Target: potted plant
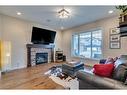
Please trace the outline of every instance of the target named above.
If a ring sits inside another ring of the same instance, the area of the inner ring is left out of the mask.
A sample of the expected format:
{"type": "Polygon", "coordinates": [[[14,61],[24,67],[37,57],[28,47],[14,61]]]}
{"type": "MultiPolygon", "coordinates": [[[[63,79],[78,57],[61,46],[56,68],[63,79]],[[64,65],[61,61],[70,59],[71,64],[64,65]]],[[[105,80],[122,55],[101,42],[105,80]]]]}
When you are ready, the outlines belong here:
{"type": "Polygon", "coordinates": [[[120,12],[120,19],[119,17],[120,23],[123,22],[127,21],[127,6],[125,5],[118,5],[120,6],[116,6],[116,10],[117,8],[120,12]]]}

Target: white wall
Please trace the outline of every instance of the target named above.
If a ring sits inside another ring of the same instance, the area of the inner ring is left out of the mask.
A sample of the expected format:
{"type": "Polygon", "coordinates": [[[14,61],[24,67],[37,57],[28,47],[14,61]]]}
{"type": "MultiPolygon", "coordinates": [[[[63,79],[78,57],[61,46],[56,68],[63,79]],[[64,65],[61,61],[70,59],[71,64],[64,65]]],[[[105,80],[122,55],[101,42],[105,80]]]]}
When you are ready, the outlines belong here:
{"type": "MultiPolygon", "coordinates": [[[[80,59],[79,58],[75,58],[71,56],[71,44],[72,34],[76,32],[89,31],[87,30],[95,29],[99,27],[101,27],[103,31],[103,49],[102,47],[103,53],[103,57],[105,58],[109,57],[113,57],[118,56],[122,54],[127,54],[127,39],[126,37],[121,39],[121,49],[110,49],[109,46],[109,34],[110,28],[117,27],[119,25],[118,22],[118,18],[117,16],[115,17],[107,18],[93,22],[88,24],[82,25],[78,27],[73,28],[62,32],[63,36],[62,43],[63,43],[63,47],[62,45],[65,54],[66,54],[68,60],[76,59],[80,59]]],[[[89,64],[92,63],[97,63],[98,61],[93,60],[89,59],[84,60],[87,61],[85,62],[89,64]]]]}
{"type": "MultiPolygon", "coordinates": [[[[12,46],[11,45],[12,49],[11,58],[12,69],[22,68],[27,66],[27,59],[26,44],[31,43],[31,41],[30,43],[31,39],[32,27],[35,26],[44,28],[49,29],[50,29],[49,27],[36,23],[23,20],[8,16],[4,15],[0,15],[0,39],[1,37],[3,41],[10,41],[12,46]]],[[[56,47],[54,48],[58,49],[56,48],[61,48],[61,32],[59,31],[57,31],[57,33],[55,41],[56,47]]]]}

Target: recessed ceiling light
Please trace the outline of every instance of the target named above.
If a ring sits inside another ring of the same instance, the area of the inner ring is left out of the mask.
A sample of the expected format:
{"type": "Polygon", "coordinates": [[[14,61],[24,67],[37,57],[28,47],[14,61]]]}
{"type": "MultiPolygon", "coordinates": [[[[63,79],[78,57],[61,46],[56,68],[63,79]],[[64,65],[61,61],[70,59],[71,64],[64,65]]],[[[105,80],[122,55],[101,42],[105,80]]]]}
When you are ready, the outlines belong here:
{"type": "Polygon", "coordinates": [[[22,13],[21,12],[17,12],[17,15],[21,15],[22,13]]]}
{"type": "Polygon", "coordinates": [[[62,26],[61,29],[62,30],[65,28],[62,26]]]}
{"type": "Polygon", "coordinates": [[[107,13],[112,14],[113,12],[113,10],[111,10],[107,13]]]}

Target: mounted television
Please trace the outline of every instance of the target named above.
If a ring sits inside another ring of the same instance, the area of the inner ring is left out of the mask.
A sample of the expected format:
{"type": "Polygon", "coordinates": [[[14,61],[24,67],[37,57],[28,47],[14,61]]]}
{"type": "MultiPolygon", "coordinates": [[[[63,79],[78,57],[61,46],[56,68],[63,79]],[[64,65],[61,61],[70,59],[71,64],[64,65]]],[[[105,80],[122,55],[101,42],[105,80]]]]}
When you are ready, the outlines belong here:
{"type": "Polygon", "coordinates": [[[54,31],[49,30],[36,27],[33,27],[32,32],[31,42],[34,44],[47,44],[54,43],[55,35],[56,37],[56,32],[54,31]]]}

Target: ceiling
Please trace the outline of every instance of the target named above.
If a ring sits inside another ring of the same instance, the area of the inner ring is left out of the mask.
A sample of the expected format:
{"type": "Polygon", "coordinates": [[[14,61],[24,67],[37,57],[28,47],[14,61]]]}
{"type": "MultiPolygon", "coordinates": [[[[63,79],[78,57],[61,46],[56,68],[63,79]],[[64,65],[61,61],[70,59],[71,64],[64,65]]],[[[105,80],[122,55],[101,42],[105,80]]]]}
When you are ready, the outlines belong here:
{"type": "Polygon", "coordinates": [[[118,13],[115,8],[115,6],[64,6],[64,8],[70,12],[70,17],[67,19],[63,19],[63,20],[59,18],[57,12],[63,8],[63,6],[0,6],[0,13],[3,14],[11,16],[22,19],[32,21],[37,22],[41,24],[46,25],[51,28],[57,30],[61,30],[61,27],[63,27],[63,30],[67,29],[84,24],[95,21],[101,19],[114,16],[118,14],[118,13]],[[111,14],[108,13],[109,10],[113,10],[114,12],[111,14]],[[18,15],[15,13],[20,12],[22,13],[22,15],[18,15]]]}

